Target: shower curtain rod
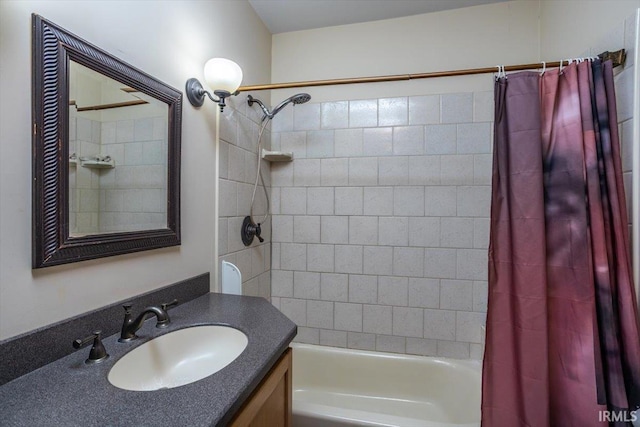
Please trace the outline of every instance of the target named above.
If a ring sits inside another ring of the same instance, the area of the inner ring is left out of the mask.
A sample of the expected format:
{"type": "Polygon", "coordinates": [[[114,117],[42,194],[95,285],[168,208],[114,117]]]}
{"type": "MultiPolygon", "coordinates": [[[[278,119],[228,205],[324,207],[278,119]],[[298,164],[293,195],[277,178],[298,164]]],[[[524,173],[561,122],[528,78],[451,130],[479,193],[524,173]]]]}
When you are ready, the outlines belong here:
{"type": "MultiPolygon", "coordinates": [[[[245,86],[239,87],[238,92],[291,88],[338,85],[364,83],[389,82],[431,78],[493,73],[497,72],[498,66],[490,67],[469,69],[455,70],[413,74],[407,74],[367,77],[306,81],[245,86]]],[[[526,64],[504,66],[504,71],[519,71],[543,68],[543,65],[550,68],[558,67],[564,63],[568,63],[569,59],[552,62],[542,62],[526,64]]],[[[606,51],[597,56],[604,61],[611,59],[614,67],[624,64],[626,57],[626,53],[624,49],[613,52],[606,51]]]]}

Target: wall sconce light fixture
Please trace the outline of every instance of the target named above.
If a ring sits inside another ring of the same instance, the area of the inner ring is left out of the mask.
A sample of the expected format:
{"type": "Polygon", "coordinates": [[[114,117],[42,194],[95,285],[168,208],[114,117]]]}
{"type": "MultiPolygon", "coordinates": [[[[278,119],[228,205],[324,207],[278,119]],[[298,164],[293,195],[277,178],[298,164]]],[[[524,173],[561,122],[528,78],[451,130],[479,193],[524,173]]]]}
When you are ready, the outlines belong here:
{"type": "Polygon", "coordinates": [[[229,59],[221,58],[212,58],[205,63],[204,70],[204,77],[207,84],[213,90],[213,94],[219,98],[215,99],[209,91],[205,90],[200,82],[195,78],[190,78],[186,83],[186,94],[189,101],[194,107],[198,107],[203,106],[205,95],[220,106],[221,113],[226,105],[224,99],[232,95],[237,95],[237,90],[241,83],[243,75],[242,70],[239,65],[229,59]]]}

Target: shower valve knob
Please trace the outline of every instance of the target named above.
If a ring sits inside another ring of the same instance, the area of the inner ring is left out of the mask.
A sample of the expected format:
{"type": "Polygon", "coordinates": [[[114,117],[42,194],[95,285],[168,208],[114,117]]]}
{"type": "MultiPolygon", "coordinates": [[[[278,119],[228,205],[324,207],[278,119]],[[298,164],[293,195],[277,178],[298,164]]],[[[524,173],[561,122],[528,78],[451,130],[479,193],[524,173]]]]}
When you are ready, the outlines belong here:
{"type": "Polygon", "coordinates": [[[261,236],[261,225],[259,224],[258,223],[255,227],[255,235],[258,239],[260,242],[260,243],[264,242],[264,240],[261,236]]]}

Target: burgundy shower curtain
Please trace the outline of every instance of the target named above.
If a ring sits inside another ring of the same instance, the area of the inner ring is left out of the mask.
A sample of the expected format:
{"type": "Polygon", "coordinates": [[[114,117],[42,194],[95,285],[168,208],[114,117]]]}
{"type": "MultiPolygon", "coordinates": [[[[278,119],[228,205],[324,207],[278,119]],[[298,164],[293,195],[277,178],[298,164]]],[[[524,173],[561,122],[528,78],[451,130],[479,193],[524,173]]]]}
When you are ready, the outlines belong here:
{"type": "Polygon", "coordinates": [[[595,60],[541,73],[525,72],[498,79],[495,85],[495,128],[489,261],[489,297],[486,344],[483,372],[482,427],[550,426],[554,427],[628,425],[640,403],[640,338],[632,276],[611,64],[595,60]]]}

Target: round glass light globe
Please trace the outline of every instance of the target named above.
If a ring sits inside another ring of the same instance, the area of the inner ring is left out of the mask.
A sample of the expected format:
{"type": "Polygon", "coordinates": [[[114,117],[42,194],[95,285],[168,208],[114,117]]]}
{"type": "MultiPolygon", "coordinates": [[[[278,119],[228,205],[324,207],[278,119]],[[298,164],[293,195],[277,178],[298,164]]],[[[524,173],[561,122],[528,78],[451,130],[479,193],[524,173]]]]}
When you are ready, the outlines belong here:
{"type": "Polygon", "coordinates": [[[207,84],[212,90],[224,90],[233,93],[238,89],[242,81],[243,75],[242,70],[238,64],[226,58],[212,58],[205,63],[204,70],[204,77],[207,84]]]}

